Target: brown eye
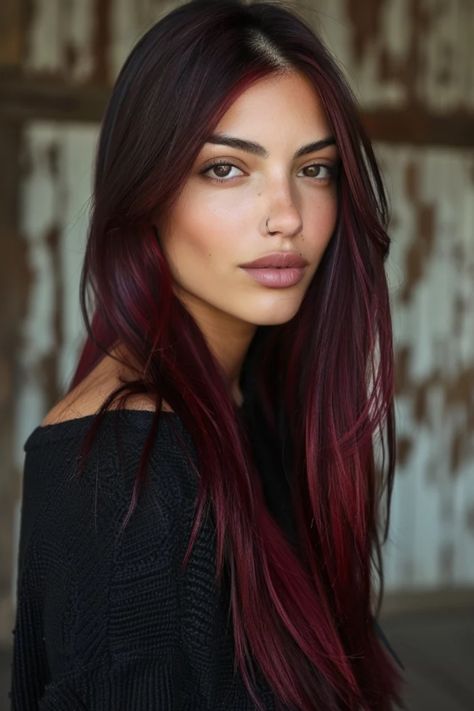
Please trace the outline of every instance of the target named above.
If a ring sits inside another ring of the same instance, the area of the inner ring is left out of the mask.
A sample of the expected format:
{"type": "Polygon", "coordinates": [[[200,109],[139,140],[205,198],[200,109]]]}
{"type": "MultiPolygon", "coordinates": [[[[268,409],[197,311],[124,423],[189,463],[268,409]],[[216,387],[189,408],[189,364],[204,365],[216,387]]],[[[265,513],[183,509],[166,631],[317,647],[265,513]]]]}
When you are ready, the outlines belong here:
{"type": "MultiPolygon", "coordinates": [[[[229,169],[235,168],[237,170],[241,170],[231,163],[227,162],[218,162],[213,164],[212,164],[203,170],[202,173],[204,175],[208,174],[210,171],[214,171],[214,177],[211,173],[210,178],[219,182],[226,182],[229,175],[229,169]]],[[[238,176],[231,176],[231,178],[236,177],[240,177],[238,176]]]]}
{"type": "Polygon", "coordinates": [[[323,164],[312,164],[301,169],[308,172],[306,177],[315,178],[322,181],[330,179],[334,176],[334,171],[333,167],[323,164]]]}
{"type": "Polygon", "coordinates": [[[214,168],[215,173],[219,178],[225,177],[229,174],[230,170],[233,167],[228,164],[217,164],[214,168]]]}

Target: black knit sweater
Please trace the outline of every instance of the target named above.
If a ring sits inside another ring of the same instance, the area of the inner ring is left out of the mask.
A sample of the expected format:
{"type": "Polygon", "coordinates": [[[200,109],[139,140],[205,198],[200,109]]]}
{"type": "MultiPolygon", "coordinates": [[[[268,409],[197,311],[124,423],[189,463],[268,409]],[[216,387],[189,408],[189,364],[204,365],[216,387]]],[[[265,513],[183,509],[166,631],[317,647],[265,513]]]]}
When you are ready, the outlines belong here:
{"type": "MultiPolygon", "coordinates": [[[[179,570],[192,527],[197,481],[183,454],[180,437],[195,451],[189,435],[177,414],[163,412],[152,452],[149,485],[143,490],[137,508],[121,536],[118,531],[130,504],[134,475],[152,416],[150,411],[107,412],[82,477],[76,478],[78,448],[92,415],[36,428],[26,440],[18,569],[17,602],[10,695],[12,711],[188,711],[249,710],[254,708],[238,670],[234,673],[233,639],[225,591],[215,585],[215,532],[209,516],[201,528],[187,568],[179,570]]],[[[260,469],[269,506],[291,537],[292,526],[282,469],[270,472],[269,450],[260,446],[260,469]]],[[[277,709],[274,696],[257,669],[257,689],[267,710],[277,709]]]]}

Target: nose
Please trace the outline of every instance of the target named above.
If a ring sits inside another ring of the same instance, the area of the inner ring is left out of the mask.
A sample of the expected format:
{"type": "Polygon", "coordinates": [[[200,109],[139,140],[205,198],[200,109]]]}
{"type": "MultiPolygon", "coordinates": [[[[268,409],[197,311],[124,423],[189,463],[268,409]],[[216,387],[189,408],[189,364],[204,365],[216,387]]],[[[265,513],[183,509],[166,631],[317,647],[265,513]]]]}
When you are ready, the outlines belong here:
{"type": "Polygon", "coordinates": [[[279,234],[283,236],[291,237],[299,234],[302,230],[302,219],[300,210],[292,193],[291,186],[286,180],[282,179],[277,186],[275,181],[268,185],[268,192],[271,197],[266,203],[267,207],[262,219],[262,231],[263,235],[272,234],[270,235],[279,234]]]}

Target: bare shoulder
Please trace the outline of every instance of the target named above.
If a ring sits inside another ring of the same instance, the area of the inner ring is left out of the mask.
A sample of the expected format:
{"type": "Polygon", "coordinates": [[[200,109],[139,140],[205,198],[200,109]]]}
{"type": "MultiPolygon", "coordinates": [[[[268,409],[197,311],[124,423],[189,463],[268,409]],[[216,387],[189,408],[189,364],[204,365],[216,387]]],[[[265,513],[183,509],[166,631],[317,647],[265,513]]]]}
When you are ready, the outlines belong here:
{"type": "MultiPolygon", "coordinates": [[[[44,426],[95,414],[111,392],[122,384],[119,376],[123,376],[123,370],[114,358],[105,356],[81,382],[49,411],[41,423],[44,426]]],[[[155,411],[155,404],[147,395],[135,394],[129,396],[126,405],[127,409],[155,411]]],[[[162,411],[172,412],[172,408],[167,403],[163,402],[162,411]]],[[[116,409],[116,402],[110,408],[116,409]]]]}

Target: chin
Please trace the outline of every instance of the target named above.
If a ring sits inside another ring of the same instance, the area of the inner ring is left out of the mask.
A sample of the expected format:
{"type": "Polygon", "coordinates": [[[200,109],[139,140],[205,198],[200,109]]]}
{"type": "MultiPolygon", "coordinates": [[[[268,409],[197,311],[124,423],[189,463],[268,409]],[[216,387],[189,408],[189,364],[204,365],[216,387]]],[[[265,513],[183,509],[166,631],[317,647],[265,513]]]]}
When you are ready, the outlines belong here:
{"type": "Polygon", "coordinates": [[[264,317],[263,314],[260,319],[256,319],[255,312],[251,321],[256,325],[260,326],[281,325],[291,320],[297,313],[299,309],[299,304],[297,308],[290,309],[283,307],[275,307],[267,312],[264,317]]]}

